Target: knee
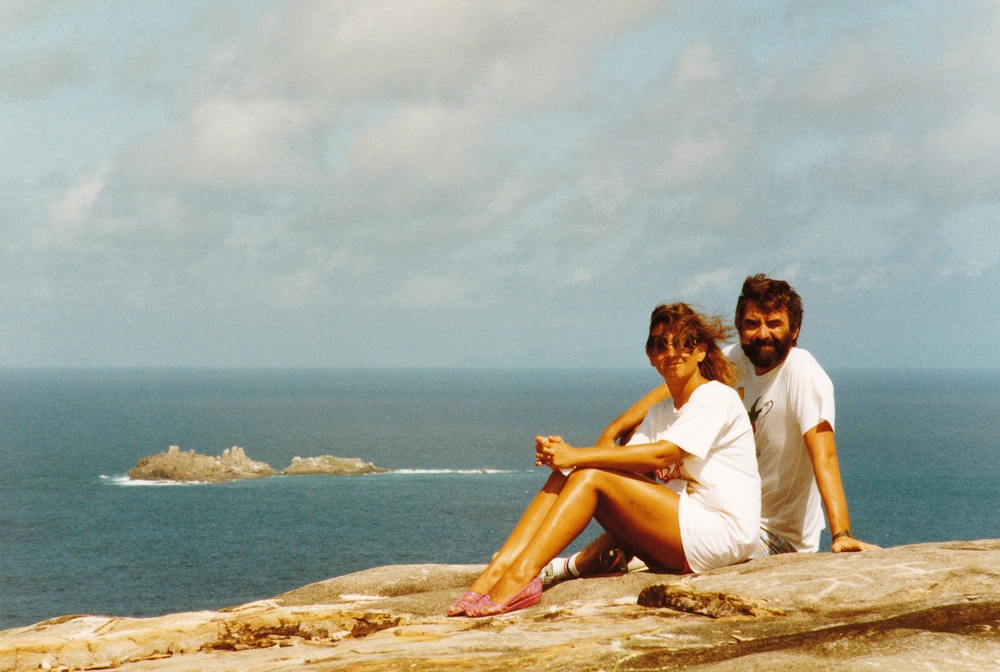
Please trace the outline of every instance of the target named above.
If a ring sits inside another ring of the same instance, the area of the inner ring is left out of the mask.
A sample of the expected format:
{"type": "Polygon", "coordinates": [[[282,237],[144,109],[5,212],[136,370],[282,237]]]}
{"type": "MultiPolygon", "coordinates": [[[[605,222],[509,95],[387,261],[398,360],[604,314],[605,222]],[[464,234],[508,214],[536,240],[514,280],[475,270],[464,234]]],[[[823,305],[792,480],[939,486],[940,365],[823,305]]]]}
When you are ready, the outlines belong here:
{"type": "Polygon", "coordinates": [[[567,480],[567,487],[597,489],[606,481],[610,473],[604,470],[595,468],[577,468],[568,475],[567,480]]]}
{"type": "Polygon", "coordinates": [[[564,488],[568,481],[568,477],[560,471],[554,470],[550,475],[543,486],[541,492],[557,494],[564,488]]]}

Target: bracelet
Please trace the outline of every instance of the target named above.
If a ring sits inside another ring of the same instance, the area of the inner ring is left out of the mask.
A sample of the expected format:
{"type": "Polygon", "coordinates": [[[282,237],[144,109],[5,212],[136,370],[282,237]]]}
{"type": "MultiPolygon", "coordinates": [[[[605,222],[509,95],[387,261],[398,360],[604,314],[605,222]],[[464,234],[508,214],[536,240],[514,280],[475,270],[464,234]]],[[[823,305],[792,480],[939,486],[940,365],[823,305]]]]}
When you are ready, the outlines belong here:
{"type": "Polygon", "coordinates": [[[837,540],[838,538],[846,536],[846,537],[853,538],[853,537],[849,529],[845,529],[833,535],[831,539],[831,543],[837,540]]]}

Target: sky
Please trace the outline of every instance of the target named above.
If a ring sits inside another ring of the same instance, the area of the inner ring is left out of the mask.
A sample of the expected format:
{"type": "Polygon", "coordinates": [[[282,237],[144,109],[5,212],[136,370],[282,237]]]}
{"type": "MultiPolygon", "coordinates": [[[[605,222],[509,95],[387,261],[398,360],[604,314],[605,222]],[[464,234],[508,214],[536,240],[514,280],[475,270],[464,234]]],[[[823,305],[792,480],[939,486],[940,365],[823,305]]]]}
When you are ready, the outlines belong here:
{"type": "Polygon", "coordinates": [[[730,320],[743,279],[758,272],[789,280],[803,297],[805,314],[800,343],[829,368],[1000,369],[1000,192],[1000,4],[989,0],[884,2],[576,0],[216,1],[0,0],[0,367],[641,367],[650,311],[660,302],[685,301],[730,320]]]}

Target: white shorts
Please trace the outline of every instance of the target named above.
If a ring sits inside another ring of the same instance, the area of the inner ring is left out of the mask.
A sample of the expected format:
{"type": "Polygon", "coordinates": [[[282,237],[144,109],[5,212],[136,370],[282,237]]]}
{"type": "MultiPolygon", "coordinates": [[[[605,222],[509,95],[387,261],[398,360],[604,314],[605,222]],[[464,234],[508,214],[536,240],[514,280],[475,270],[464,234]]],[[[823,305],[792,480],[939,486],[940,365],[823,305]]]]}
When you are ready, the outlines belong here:
{"type": "Polygon", "coordinates": [[[719,567],[731,565],[746,560],[752,552],[757,541],[756,530],[750,535],[743,533],[732,518],[717,511],[705,508],[702,504],[688,495],[685,489],[679,493],[680,497],[678,513],[681,536],[687,563],[695,573],[719,567]]]}

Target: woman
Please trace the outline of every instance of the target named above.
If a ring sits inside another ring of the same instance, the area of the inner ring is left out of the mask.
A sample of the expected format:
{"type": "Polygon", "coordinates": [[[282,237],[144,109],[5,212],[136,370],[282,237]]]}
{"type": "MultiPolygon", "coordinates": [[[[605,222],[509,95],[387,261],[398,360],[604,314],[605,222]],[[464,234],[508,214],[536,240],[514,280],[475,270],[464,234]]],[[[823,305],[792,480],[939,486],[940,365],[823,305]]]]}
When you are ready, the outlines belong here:
{"type": "Polygon", "coordinates": [[[580,534],[593,517],[617,540],[629,540],[629,551],[649,563],[679,571],[700,571],[745,560],[753,548],[759,530],[760,488],[752,429],[740,398],[732,387],[736,376],[716,343],[730,334],[720,320],[701,316],[684,303],[656,307],[652,314],[645,353],[670,390],[672,397],[653,407],[626,447],[574,448],[555,436],[536,437],[536,465],[552,467],[552,473],[498,553],[465,594],[450,607],[447,614],[477,617],[506,613],[539,603],[542,589],[537,572],[580,534]],[[645,475],[653,470],[666,485],[645,475]]]}

